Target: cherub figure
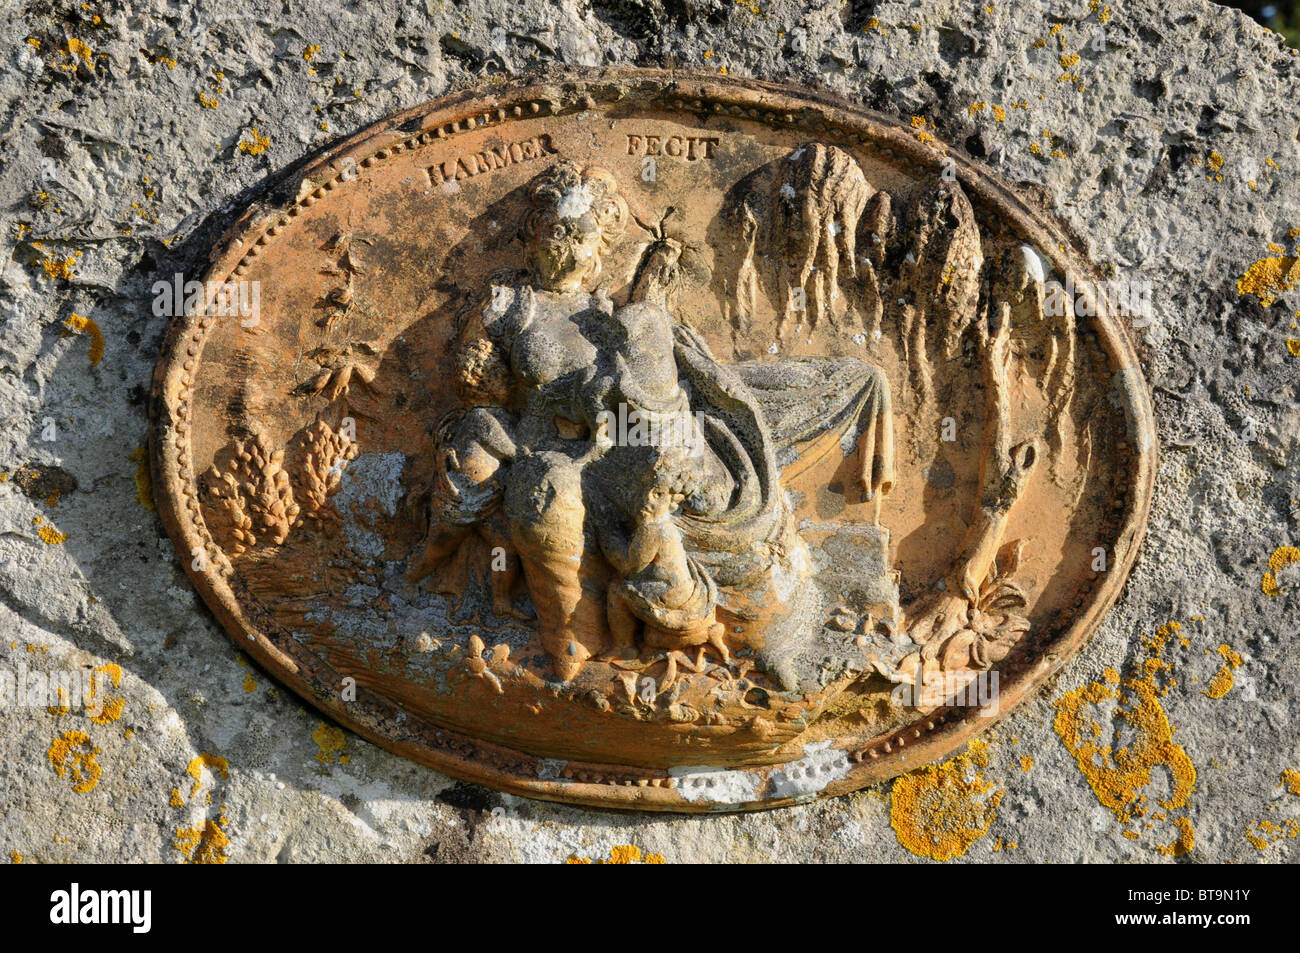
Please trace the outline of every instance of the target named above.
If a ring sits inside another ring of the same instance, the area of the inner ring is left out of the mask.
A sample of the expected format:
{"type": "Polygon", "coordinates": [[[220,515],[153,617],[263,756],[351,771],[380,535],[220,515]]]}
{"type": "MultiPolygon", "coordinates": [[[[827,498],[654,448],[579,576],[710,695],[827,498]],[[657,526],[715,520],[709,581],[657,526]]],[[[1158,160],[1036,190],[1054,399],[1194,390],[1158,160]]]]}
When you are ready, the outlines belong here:
{"type": "Polygon", "coordinates": [[[687,447],[671,446],[660,450],[640,489],[632,532],[625,542],[607,530],[601,548],[621,578],[610,583],[607,592],[607,618],[613,644],[605,656],[630,660],[638,655],[636,633],[639,623],[644,623],[643,643],[649,647],[670,650],[710,644],[726,661],[730,656],[722,637],[726,627],[716,619],[717,594],[715,584],[704,569],[687,553],[681,531],[672,519],[680,504],[697,489],[700,466],[687,447]]]}
{"type": "Polygon", "coordinates": [[[430,499],[430,519],[425,543],[410,563],[406,576],[410,582],[432,576],[435,590],[453,592],[457,584],[440,576],[439,570],[474,533],[490,548],[490,586],[494,612],[499,616],[529,619],[513,605],[513,592],[522,574],[520,560],[510,541],[509,528],[501,507],[504,477],[517,454],[515,417],[503,408],[509,398],[509,378],[498,354],[480,342],[463,347],[457,357],[459,369],[458,384],[464,398],[481,403],[467,411],[453,410],[440,421],[436,434],[436,473],[430,499]]]}

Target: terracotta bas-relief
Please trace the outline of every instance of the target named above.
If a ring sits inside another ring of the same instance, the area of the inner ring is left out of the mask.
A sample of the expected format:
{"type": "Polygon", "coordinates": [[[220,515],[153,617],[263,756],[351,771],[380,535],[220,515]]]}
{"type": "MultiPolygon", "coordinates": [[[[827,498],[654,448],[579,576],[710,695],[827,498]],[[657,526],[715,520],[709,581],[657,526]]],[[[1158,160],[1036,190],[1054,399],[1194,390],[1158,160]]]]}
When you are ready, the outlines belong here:
{"type": "Polygon", "coordinates": [[[294,201],[250,209],[214,256],[205,281],[219,292],[175,320],[156,378],[153,460],[161,514],[197,588],[236,643],[307,700],[375,743],[453,775],[525,795],[609,807],[678,811],[761,808],[852,790],[938,758],[1006,712],[1081,646],[1116,595],[1140,545],[1156,451],[1144,384],[1119,320],[1087,292],[1096,275],[1061,228],[969,161],[895,122],[804,91],[642,69],[550,75],[461,94],[383,121],[307,166],[294,201]],[[256,314],[227,307],[241,281],[258,283],[256,314]]]}

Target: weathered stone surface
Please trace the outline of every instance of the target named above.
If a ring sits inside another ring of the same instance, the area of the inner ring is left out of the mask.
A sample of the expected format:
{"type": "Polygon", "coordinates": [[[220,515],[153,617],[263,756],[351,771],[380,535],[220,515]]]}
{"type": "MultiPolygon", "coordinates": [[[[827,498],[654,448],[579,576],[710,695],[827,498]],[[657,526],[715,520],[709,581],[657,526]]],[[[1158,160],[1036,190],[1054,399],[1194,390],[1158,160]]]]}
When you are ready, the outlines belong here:
{"type": "Polygon", "coordinates": [[[0,187],[7,255],[0,293],[0,416],[0,667],[11,673],[120,665],[121,678],[99,720],[23,706],[0,721],[0,847],[30,860],[565,860],[630,844],[672,860],[916,859],[1154,861],[1189,848],[1191,860],[1293,860],[1300,807],[1300,750],[1292,728],[1300,669],[1294,644],[1300,580],[1286,550],[1300,535],[1296,296],[1283,293],[1300,223],[1298,57],[1244,16],[1207,3],[1001,4],[618,2],[501,5],[264,5],[65,4],[6,13],[0,187]],[[245,662],[198,603],[141,489],[149,378],[168,319],[151,313],[154,281],[197,274],[207,251],[250,197],[335,138],[463,84],[551,63],[685,66],[816,86],[922,125],[1042,200],[1086,241],[1092,258],[1155,287],[1156,321],[1140,330],[1163,451],[1147,544],[1120,602],[1080,658],[970,752],[877,790],[762,815],[676,818],[600,814],[526,801],[455,783],[336,730],[245,662]],[[1127,717],[1111,722],[1109,668],[1125,689],[1127,717]],[[1088,760],[1092,721],[1115,754],[1088,760]]]}

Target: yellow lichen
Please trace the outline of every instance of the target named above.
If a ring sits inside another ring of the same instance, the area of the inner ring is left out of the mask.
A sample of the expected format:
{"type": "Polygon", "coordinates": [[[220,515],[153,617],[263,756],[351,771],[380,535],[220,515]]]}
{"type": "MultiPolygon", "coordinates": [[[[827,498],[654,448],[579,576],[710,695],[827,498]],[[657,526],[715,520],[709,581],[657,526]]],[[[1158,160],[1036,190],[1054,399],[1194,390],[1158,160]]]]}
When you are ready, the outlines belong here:
{"type": "Polygon", "coordinates": [[[1281,780],[1287,791],[1291,794],[1300,796],[1300,771],[1292,769],[1282,771],[1281,780]]]}
{"type": "Polygon", "coordinates": [[[610,864],[615,865],[644,864],[665,864],[666,862],[662,855],[655,853],[645,853],[637,845],[620,845],[611,847],[608,859],[591,860],[591,858],[574,855],[569,855],[565,862],[569,864],[581,865],[586,864],[610,864]]]}
{"type": "MultiPolygon", "coordinates": [[[[1147,814],[1147,797],[1143,792],[1153,781],[1154,771],[1168,774],[1168,796],[1157,798],[1157,804],[1167,812],[1186,808],[1196,783],[1196,768],[1184,749],[1173,741],[1173,731],[1159,698],[1168,690],[1157,685],[1156,677],[1170,667],[1160,658],[1149,658],[1143,663],[1140,676],[1123,680],[1115,670],[1107,668],[1102,680],[1064,694],[1055,704],[1057,711],[1053,726],[1097,798],[1126,827],[1147,814]],[[1105,738],[1116,735],[1121,723],[1132,733],[1132,739],[1116,750],[1105,738]],[[1109,732],[1088,710],[1104,710],[1114,702],[1109,732]]],[[[1180,834],[1169,850],[1193,843],[1194,834],[1175,819],[1180,834]]],[[[1167,625],[1156,638],[1160,645],[1177,630],[1167,625]]],[[[1125,830],[1126,836],[1138,837],[1137,832],[1125,830]]]]}
{"type": "Polygon", "coordinates": [[[1031,770],[1034,763],[1032,757],[1025,755],[1020,758],[1020,767],[1023,772],[1027,772],[1031,770]]]}
{"type": "Polygon", "coordinates": [[[123,675],[120,666],[114,663],[109,663],[92,670],[89,704],[91,708],[98,707],[100,713],[91,717],[92,722],[103,725],[117,720],[121,717],[126,699],[119,697],[106,697],[102,703],[97,702],[97,696],[103,692],[103,677],[107,678],[113,687],[119,687],[123,675]]]}
{"type": "Polygon", "coordinates": [[[37,531],[40,539],[48,545],[58,545],[63,543],[69,538],[68,534],[61,533],[50,524],[40,525],[37,531]]]}
{"type": "Polygon", "coordinates": [[[1183,816],[1173,821],[1178,832],[1176,839],[1170,844],[1156,846],[1157,852],[1165,856],[1181,856],[1190,852],[1195,847],[1195,835],[1190,821],[1183,816]]]}
{"type": "Polygon", "coordinates": [[[21,864],[23,860],[22,854],[16,850],[10,850],[11,862],[14,864],[21,864]]]}
{"type": "Polygon", "coordinates": [[[1268,307],[1281,295],[1295,287],[1300,280],[1300,257],[1275,256],[1260,259],[1249,266],[1245,273],[1238,280],[1238,294],[1243,295],[1255,295],[1263,306],[1268,307]]]}
{"type": "Polygon", "coordinates": [[[963,856],[973,843],[986,835],[1004,791],[994,791],[980,769],[988,764],[987,744],[977,740],[971,742],[967,751],[940,764],[927,766],[896,778],[892,787],[890,821],[900,845],[918,856],[944,861],[963,856]]]}
{"type": "Polygon", "coordinates": [[[1287,819],[1280,825],[1266,819],[1252,822],[1247,828],[1245,835],[1246,839],[1258,850],[1264,850],[1273,843],[1284,838],[1293,839],[1300,835],[1300,822],[1295,819],[1287,819]]]}
{"type": "Polygon", "coordinates": [[[76,38],[70,38],[67,43],[67,54],[82,59],[86,65],[92,65],[93,61],[93,50],[88,44],[81,40],[76,38]]]}
{"type": "Polygon", "coordinates": [[[312,738],[319,748],[316,759],[322,763],[329,764],[336,760],[346,764],[339,755],[346,745],[346,737],[341,729],[321,721],[312,733],[312,738]]]}
{"type": "Polygon", "coordinates": [[[1221,644],[1218,648],[1218,652],[1225,662],[1217,673],[1211,679],[1208,690],[1201,693],[1213,699],[1220,699],[1227,695],[1233,686],[1234,682],[1233,670],[1240,666],[1242,662],[1241,656],[1237,653],[1227,644],[1221,644]]]}
{"type": "Polygon", "coordinates": [[[253,156],[261,155],[270,146],[270,138],[264,134],[256,127],[251,127],[248,131],[252,141],[241,139],[238,146],[240,151],[253,156]]]}
{"type": "Polygon", "coordinates": [[[72,791],[79,793],[87,793],[96,787],[102,776],[102,769],[95,758],[101,751],[92,744],[88,735],[79,731],[67,731],[52,742],[46,755],[57,777],[62,778],[68,774],[73,782],[72,791]]]}
{"type": "Polygon", "coordinates": [[[1005,109],[1001,106],[992,106],[992,113],[995,121],[1000,122],[1004,121],[1006,117],[1005,109]]]}
{"type": "Polygon", "coordinates": [[[245,678],[243,684],[244,691],[247,693],[251,693],[255,691],[257,687],[257,680],[249,673],[245,678]]]}
{"type": "Polygon", "coordinates": [[[210,95],[205,92],[201,91],[198,94],[198,100],[203,107],[210,109],[217,109],[219,105],[219,99],[215,96],[210,95]]]}
{"type": "Polygon", "coordinates": [[[153,498],[151,475],[146,447],[142,446],[132,452],[127,459],[137,464],[134,480],[137,492],[136,497],[137,502],[146,510],[151,511],[155,509],[153,498]]]}
{"type": "Polygon", "coordinates": [[[1080,61],[1080,56],[1075,53],[1068,53],[1060,55],[1059,60],[1060,66],[1065,70],[1069,70],[1080,61]]]}
{"type": "Polygon", "coordinates": [[[1289,546],[1277,547],[1270,557],[1268,570],[1261,579],[1261,587],[1264,594],[1270,597],[1277,596],[1282,591],[1277,577],[1280,572],[1293,565],[1300,564],[1300,548],[1289,546]]]}
{"type": "Polygon", "coordinates": [[[76,274],[73,268],[77,256],[73,255],[61,259],[53,256],[48,256],[41,261],[42,268],[50,278],[59,278],[65,280],[71,280],[76,274]]]}
{"type": "Polygon", "coordinates": [[[96,321],[73,312],[64,323],[66,327],[75,332],[83,332],[89,334],[91,342],[88,354],[91,367],[97,366],[103,358],[105,351],[105,339],[96,321]]]}
{"type": "Polygon", "coordinates": [[[190,790],[189,797],[193,798],[200,788],[202,783],[202,773],[204,768],[224,779],[229,779],[229,765],[227,759],[210,753],[204,752],[190,761],[185,772],[195,780],[190,790]]]}
{"type": "Polygon", "coordinates": [[[226,852],[231,842],[224,829],[227,820],[223,809],[217,818],[206,820],[202,827],[178,828],[172,845],[185,856],[186,864],[224,864],[229,860],[226,852]]]}
{"type": "Polygon", "coordinates": [[[177,807],[184,807],[184,800],[178,787],[172,787],[169,802],[170,806],[177,807]]]}

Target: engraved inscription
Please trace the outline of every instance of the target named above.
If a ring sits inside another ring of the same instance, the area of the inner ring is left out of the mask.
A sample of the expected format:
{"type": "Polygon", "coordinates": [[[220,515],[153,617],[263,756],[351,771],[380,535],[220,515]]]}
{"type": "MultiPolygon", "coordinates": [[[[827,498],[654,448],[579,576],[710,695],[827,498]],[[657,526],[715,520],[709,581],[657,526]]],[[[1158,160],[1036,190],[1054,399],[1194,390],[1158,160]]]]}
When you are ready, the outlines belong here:
{"type": "Polygon", "coordinates": [[[451,181],[457,181],[534,160],[557,152],[548,134],[542,134],[501,146],[491,146],[475,153],[465,154],[428,167],[426,171],[432,185],[438,186],[451,181]]]}
{"type": "Polygon", "coordinates": [[[715,149],[720,140],[718,136],[650,135],[626,134],[628,156],[664,156],[685,161],[694,161],[713,158],[715,149]]]}

